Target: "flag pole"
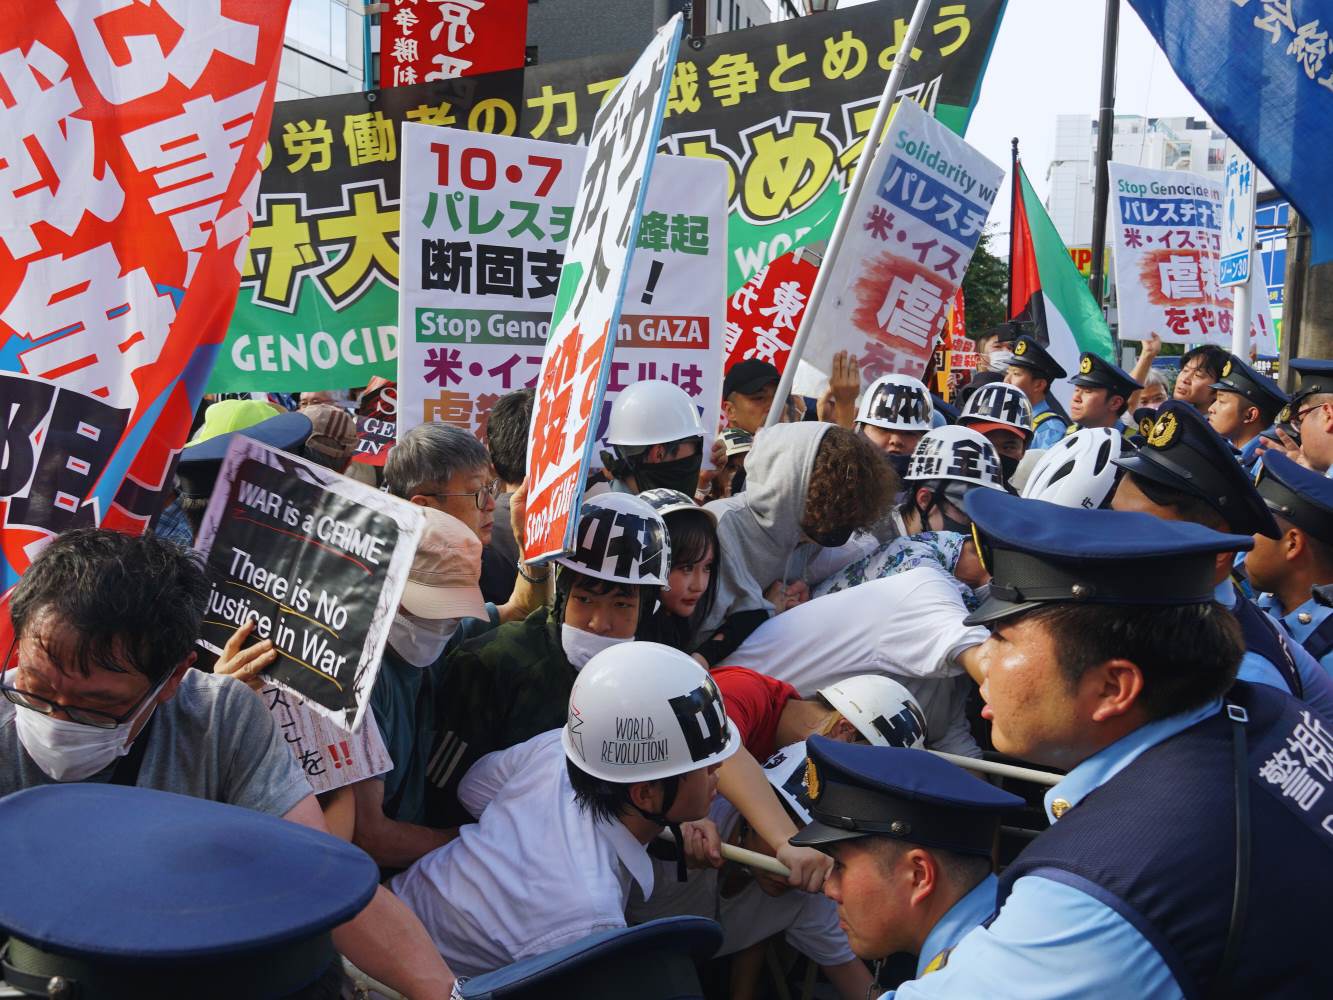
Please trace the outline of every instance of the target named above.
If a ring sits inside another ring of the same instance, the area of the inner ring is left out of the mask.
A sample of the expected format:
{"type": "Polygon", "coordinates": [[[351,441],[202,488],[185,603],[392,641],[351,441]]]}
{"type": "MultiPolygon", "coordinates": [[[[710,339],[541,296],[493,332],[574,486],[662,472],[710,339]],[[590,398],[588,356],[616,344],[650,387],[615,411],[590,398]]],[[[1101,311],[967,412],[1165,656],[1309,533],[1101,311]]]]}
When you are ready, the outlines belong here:
{"type": "MultiPolygon", "coordinates": [[[[1117,41],[1120,0],[1107,0],[1105,12],[1095,188],[1092,233],[1092,257],[1089,284],[1093,297],[1099,309],[1103,308],[1105,280],[1105,244],[1109,194],[1109,164],[1113,143],[1117,41]]],[[[1119,362],[1118,336],[1115,340],[1116,355],[1119,362]]]]}
{"type": "Polygon", "coordinates": [[[848,227],[877,150],[897,93],[912,59],[911,54],[929,9],[930,0],[917,0],[911,21],[901,43],[873,122],[868,132],[828,243],[775,395],[765,426],[771,426],[779,422],[792,388],[797,367],[827,286],[835,269],[841,241],[848,227]]]}
{"type": "Polygon", "coordinates": [[[1015,250],[1015,230],[1014,221],[1017,209],[1019,180],[1018,182],[1019,158],[1018,148],[1019,138],[1014,136],[1011,140],[1011,172],[1010,176],[1011,190],[1011,211],[1010,218],[1008,303],[1007,318],[1012,320],[1016,313],[1014,299],[1013,265],[1015,250]]]}

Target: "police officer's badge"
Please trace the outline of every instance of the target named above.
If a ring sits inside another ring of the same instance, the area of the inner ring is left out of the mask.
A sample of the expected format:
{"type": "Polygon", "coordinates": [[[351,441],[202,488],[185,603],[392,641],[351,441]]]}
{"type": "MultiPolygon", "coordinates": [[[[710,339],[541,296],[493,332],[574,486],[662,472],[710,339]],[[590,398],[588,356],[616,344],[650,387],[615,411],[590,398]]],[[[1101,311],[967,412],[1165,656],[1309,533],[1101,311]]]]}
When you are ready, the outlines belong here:
{"type": "Polygon", "coordinates": [[[1179,437],[1180,429],[1176,416],[1172,413],[1165,413],[1158,417],[1147,436],[1147,445],[1156,448],[1167,448],[1179,437]]]}
{"type": "Polygon", "coordinates": [[[822,789],[820,785],[817,768],[813,760],[807,757],[805,772],[805,782],[807,795],[812,802],[818,800],[822,789]]]}
{"type": "Polygon", "coordinates": [[[1229,376],[1232,370],[1232,361],[1228,360],[1222,369],[1220,377],[1225,378],[1229,376]]]}
{"type": "Polygon", "coordinates": [[[1145,416],[1139,422],[1138,426],[1140,434],[1146,439],[1152,432],[1155,418],[1152,416],[1145,416]]]}
{"type": "Polygon", "coordinates": [[[1016,356],[1021,356],[1025,354],[1027,350],[1027,341],[1019,341],[1015,346],[1012,353],[1016,356]]]}
{"type": "Polygon", "coordinates": [[[1092,371],[1093,367],[1093,362],[1091,357],[1086,356],[1081,360],[1079,369],[1080,373],[1086,375],[1092,371]]]}
{"type": "Polygon", "coordinates": [[[1277,417],[1277,422],[1282,423],[1287,423],[1290,421],[1292,414],[1292,409],[1289,403],[1282,408],[1277,417]]]}

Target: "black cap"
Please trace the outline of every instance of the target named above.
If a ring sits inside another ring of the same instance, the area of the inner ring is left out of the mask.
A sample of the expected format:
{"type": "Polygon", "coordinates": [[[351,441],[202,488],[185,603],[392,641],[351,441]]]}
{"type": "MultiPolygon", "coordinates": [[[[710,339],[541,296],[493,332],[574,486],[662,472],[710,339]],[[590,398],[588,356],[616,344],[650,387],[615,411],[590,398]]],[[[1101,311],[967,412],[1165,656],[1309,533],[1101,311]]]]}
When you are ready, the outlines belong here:
{"type": "Polygon", "coordinates": [[[1290,402],[1294,408],[1298,402],[1309,395],[1333,393],[1333,360],[1326,360],[1307,358],[1298,358],[1290,360],[1290,368],[1299,376],[1299,385],[1291,395],[1290,402]]]}
{"type": "Polygon", "coordinates": [[[1018,338],[1014,346],[1010,365],[1030,369],[1049,381],[1067,378],[1068,373],[1048,352],[1036,339],[1026,335],[1018,338]]]}
{"type": "Polygon", "coordinates": [[[176,472],[182,496],[191,499],[208,499],[211,495],[231,440],[240,434],[278,450],[294,453],[298,452],[312,432],[312,421],[306,414],[298,411],[279,414],[242,430],[221,434],[194,445],[189,445],[181,452],[176,472]]]}
{"type": "Polygon", "coordinates": [[[1333,481],[1323,475],[1298,464],[1279,452],[1265,451],[1254,479],[1257,490],[1271,511],[1315,538],[1333,545],[1333,481]]]}
{"type": "Polygon", "coordinates": [[[1248,535],[1258,533],[1274,538],[1281,536],[1276,524],[1245,470],[1236,459],[1234,450],[1193,406],[1178,400],[1169,400],[1158,409],[1156,419],[1139,451],[1133,455],[1116,459],[1114,463],[1135,475],[1196,497],[1204,501],[1226,520],[1230,530],[1248,535]]]}
{"type": "Polygon", "coordinates": [[[1135,380],[1126,372],[1092,352],[1085,352],[1080,356],[1079,371],[1070,381],[1077,386],[1108,389],[1112,395],[1119,395],[1128,399],[1129,395],[1135,391],[1143,388],[1142,384],[1135,380]]]}
{"type": "Polygon", "coordinates": [[[1002,812],[1023,807],[1023,800],[971,775],[954,764],[919,749],[848,744],[813,735],[807,741],[805,785],[812,821],[790,840],[793,845],[817,847],[872,835],[889,837],[916,845],[990,857],[1002,812]]]}
{"type": "Polygon", "coordinates": [[[1252,549],[1252,535],[1227,535],[1190,522],[1169,521],[1146,514],[1062,506],[991,490],[972,490],[964,497],[963,509],[972,520],[978,552],[991,577],[987,599],[965,619],[966,626],[985,624],[1050,603],[1164,606],[1207,603],[1214,598],[1217,553],[1252,549]]]}
{"type": "Polygon", "coordinates": [[[1260,409],[1270,423],[1291,399],[1272,379],[1263,375],[1235,355],[1230,355],[1223,367],[1218,381],[1211,386],[1215,391],[1238,393],[1260,409]]]}
{"type": "Polygon", "coordinates": [[[758,359],[747,359],[737,363],[726,373],[723,384],[722,398],[726,399],[731,393],[736,392],[749,395],[757,393],[769,384],[778,385],[782,375],[774,365],[758,359]]]}

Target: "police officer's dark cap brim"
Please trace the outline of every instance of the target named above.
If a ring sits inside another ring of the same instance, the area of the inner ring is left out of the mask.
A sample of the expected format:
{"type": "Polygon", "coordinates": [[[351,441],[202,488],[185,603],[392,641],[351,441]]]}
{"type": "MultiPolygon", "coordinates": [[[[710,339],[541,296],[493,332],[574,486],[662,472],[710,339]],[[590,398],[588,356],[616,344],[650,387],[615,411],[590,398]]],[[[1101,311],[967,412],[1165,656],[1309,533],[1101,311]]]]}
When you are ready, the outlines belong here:
{"type": "Polygon", "coordinates": [[[658,919],[626,928],[600,932],[569,945],[460,983],[459,990],[464,1000],[547,1000],[558,997],[577,997],[581,1000],[617,1000],[626,996],[651,1000],[702,996],[695,965],[712,957],[722,944],[722,930],[716,922],[699,916],[681,916],[658,919]]]}
{"type": "Polygon", "coordinates": [[[992,575],[986,600],[964,620],[967,626],[981,625],[1011,617],[1047,604],[1106,604],[1126,606],[1165,606],[1209,603],[1214,597],[1217,553],[1249,550],[1254,545],[1252,536],[1224,534],[1193,523],[1168,521],[1143,513],[1069,508],[995,491],[969,491],[963,506],[976,527],[982,561],[992,575]]]}
{"type": "Polygon", "coordinates": [[[1290,368],[1298,374],[1300,383],[1297,389],[1292,393],[1290,402],[1293,407],[1310,395],[1318,394],[1333,393],[1333,360],[1298,358],[1290,361],[1290,368]]]}
{"type": "Polygon", "coordinates": [[[295,453],[299,451],[312,433],[313,426],[309,417],[299,411],[280,414],[244,429],[219,435],[198,444],[186,447],[181,453],[176,472],[182,495],[192,499],[208,499],[211,495],[230,443],[236,436],[245,436],[277,450],[295,453]]]}
{"type": "Polygon", "coordinates": [[[82,996],[279,996],[301,989],[319,977],[337,959],[328,932],[357,914],[377,891],[378,868],[366,853],[328,834],[252,810],[157,790],[92,783],[68,783],[30,788],[0,799],[0,856],[6,860],[5,889],[0,894],[0,931],[10,935],[9,963],[23,973],[79,979],[82,996]]]}
{"type": "Polygon", "coordinates": [[[1054,371],[1037,360],[1032,360],[1025,356],[1014,356],[1007,362],[1010,366],[1023,368],[1032,371],[1041,377],[1053,381],[1065,377],[1064,370],[1054,371]]]}
{"type": "Polygon", "coordinates": [[[1328,544],[1333,544],[1333,480],[1300,465],[1279,452],[1267,451],[1261,456],[1262,468],[1256,479],[1256,488],[1271,512],[1296,526],[1308,534],[1328,544]]]}
{"type": "Polygon", "coordinates": [[[869,830],[854,830],[827,825],[817,820],[812,820],[788,841],[793,845],[819,848],[837,843],[877,835],[869,830]]]}

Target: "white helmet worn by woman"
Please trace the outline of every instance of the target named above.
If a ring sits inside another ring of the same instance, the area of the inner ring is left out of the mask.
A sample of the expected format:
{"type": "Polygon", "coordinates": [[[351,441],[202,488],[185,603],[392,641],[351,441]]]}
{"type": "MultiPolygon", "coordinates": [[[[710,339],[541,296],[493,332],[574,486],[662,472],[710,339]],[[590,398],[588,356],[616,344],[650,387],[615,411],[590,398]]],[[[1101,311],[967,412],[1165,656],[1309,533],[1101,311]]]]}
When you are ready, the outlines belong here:
{"type": "Polygon", "coordinates": [[[873,745],[906,748],[924,748],[928,736],[924,712],[911,694],[901,683],[880,674],[865,674],[852,677],[819,690],[818,694],[852,724],[860,735],[873,745]]]}
{"type": "Polygon", "coordinates": [[[1096,509],[1106,506],[1114,492],[1118,481],[1119,469],[1113,462],[1121,455],[1123,438],[1116,428],[1084,428],[1063,438],[1045,452],[1032,470],[1021,492],[1021,497],[1042,500],[1068,507],[1096,509]]]}
{"type": "Polygon", "coordinates": [[[884,429],[912,432],[924,432],[931,430],[934,407],[927,387],[917,378],[899,374],[887,374],[878,378],[862,395],[855,421],[884,429]]]}

